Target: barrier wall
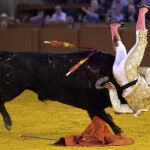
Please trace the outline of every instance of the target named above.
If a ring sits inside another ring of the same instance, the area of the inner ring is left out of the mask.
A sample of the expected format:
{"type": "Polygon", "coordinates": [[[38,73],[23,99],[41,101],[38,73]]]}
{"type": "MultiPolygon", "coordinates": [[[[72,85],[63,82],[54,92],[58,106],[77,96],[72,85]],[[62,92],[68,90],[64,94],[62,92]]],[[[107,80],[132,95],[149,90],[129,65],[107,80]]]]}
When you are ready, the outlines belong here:
{"type": "Polygon", "coordinates": [[[112,46],[111,37],[110,30],[108,26],[96,27],[85,27],[87,26],[83,27],[79,30],[79,45],[84,45],[89,47],[93,47],[93,48],[107,52],[111,52],[112,54],[112,46]]]}
{"type": "Polygon", "coordinates": [[[13,51],[27,51],[38,52],[39,50],[39,30],[37,29],[8,29],[6,30],[0,30],[0,50],[13,51]]]}
{"type": "MultiPolygon", "coordinates": [[[[49,45],[42,43],[46,40],[50,41],[53,40],[67,41],[72,43],[76,45],[78,45],[96,48],[96,49],[101,50],[105,52],[113,53],[114,54],[112,46],[110,31],[109,27],[108,25],[104,25],[102,26],[83,26],[78,29],[70,28],[56,28],[58,27],[53,28],[49,27],[43,28],[38,28],[33,26],[29,28],[29,26],[24,26],[22,27],[2,30],[1,28],[0,33],[0,50],[15,51],[26,51],[39,52],[43,53],[44,52],[57,53],[70,52],[81,51],[81,49],[69,49],[52,47],[49,45]]],[[[120,31],[122,39],[128,51],[134,44],[135,42],[135,28],[132,26],[124,28],[120,31]]],[[[150,66],[149,55],[150,57],[150,43],[149,43],[146,49],[146,50],[142,64],[142,66],[150,66]]],[[[150,32],[148,35],[148,39],[150,39],[150,32]]]]}

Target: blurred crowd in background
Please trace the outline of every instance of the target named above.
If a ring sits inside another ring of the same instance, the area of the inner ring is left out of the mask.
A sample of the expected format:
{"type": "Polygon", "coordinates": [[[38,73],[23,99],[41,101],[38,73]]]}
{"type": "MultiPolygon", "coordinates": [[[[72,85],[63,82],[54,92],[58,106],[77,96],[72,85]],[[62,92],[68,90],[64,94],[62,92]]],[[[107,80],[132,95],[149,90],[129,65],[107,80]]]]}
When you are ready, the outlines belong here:
{"type": "MultiPolygon", "coordinates": [[[[136,22],[138,9],[137,8],[137,4],[140,0],[43,0],[43,3],[48,6],[51,6],[52,3],[54,7],[49,9],[50,10],[44,10],[40,9],[32,12],[30,13],[26,13],[26,15],[21,17],[16,12],[16,16],[8,16],[7,13],[3,12],[1,13],[0,18],[0,26],[3,28],[7,28],[9,25],[18,24],[22,22],[25,23],[31,23],[43,25],[53,23],[104,23],[108,23],[111,17],[115,16],[119,20],[123,20],[126,22],[136,22]],[[63,8],[64,5],[72,6],[76,4],[80,4],[81,8],[75,7],[71,7],[63,8]]],[[[149,20],[150,18],[146,18],[149,20]]]]}

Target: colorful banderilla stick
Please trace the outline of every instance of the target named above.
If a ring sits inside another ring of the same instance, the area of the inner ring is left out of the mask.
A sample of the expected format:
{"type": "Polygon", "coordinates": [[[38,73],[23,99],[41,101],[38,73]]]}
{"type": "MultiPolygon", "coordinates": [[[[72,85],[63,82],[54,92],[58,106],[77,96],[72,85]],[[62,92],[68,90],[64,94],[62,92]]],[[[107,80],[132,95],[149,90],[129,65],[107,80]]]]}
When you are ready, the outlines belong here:
{"type": "Polygon", "coordinates": [[[79,48],[88,49],[92,50],[90,54],[86,57],[82,59],[76,64],[72,67],[71,68],[67,74],[66,72],[66,76],[68,76],[72,73],[74,72],[83,64],[97,51],[94,50],[93,52],[93,48],[86,47],[82,46],[77,46],[71,43],[67,42],[58,41],[54,40],[55,41],[44,41],[45,44],[48,44],[52,46],[57,47],[61,46],[67,48],[79,48]]]}
{"type": "Polygon", "coordinates": [[[60,41],[54,40],[52,41],[44,41],[45,44],[48,44],[55,47],[61,47],[59,46],[66,48],[77,48],[88,49],[92,50],[94,48],[83,46],[77,46],[71,43],[67,42],[60,41]]]}
{"type": "Polygon", "coordinates": [[[72,67],[71,68],[68,72],[67,74],[66,72],[66,76],[68,76],[72,73],[74,72],[82,65],[96,52],[94,50],[91,54],[86,57],[87,58],[82,59],[72,67]]]}
{"type": "Polygon", "coordinates": [[[52,46],[57,47],[61,46],[65,48],[75,48],[75,45],[71,43],[67,42],[63,42],[54,40],[55,41],[44,41],[45,44],[48,44],[52,46]]]}
{"type": "Polygon", "coordinates": [[[37,136],[29,135],[25,134],[22,134],[18,136],[23,140],[29,139],[30,138],[37,139],[48,140],[57,141],[57,139],[49,138],[37,136]]]}

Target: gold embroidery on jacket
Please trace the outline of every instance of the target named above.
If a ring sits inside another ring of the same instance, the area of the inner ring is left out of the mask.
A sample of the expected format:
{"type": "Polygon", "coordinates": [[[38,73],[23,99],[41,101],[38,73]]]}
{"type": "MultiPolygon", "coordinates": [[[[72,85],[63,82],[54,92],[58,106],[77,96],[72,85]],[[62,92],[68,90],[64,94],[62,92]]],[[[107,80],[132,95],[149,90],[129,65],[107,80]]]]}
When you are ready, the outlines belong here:
{"type": "MultiPolygon", "coordinates": [[[[147,46],[147,29],[143,30],[136,31],[137,37],[137,41],[135,45],[131,51],[130,51],[124,66],[126,76],[128,80],[128,82],[130,82],[136,79],[138,79],[138,82],[134,85],[132,90],[125,98],[129,106],[135,113],[143,109],[147,109],[149,104],[150,104],[150,86],[149,88],[145,80],[142,76],[139,75],[138,70],[140,64],[143,58],[146,46],[147,46]]],[[[119,80],[114,76],[115,77],[117,82],[121,84],[119,80]]]]}

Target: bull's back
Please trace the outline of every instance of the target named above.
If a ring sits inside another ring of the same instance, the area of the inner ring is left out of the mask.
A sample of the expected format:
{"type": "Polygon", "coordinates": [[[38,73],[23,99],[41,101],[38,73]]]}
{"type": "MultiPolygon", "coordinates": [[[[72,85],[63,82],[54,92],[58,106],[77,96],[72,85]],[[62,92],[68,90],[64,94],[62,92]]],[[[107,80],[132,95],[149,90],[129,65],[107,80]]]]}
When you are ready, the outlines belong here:
{"type": "MultiPolygon", "coordinates": [[[[5,76],[2,74],[9,74],[9,77],[4,80],[1,80],[0,85],[2,88],[6,83],[4,82],[8,81],[9,85],[2,89],[1,90],[1,98],[5,100],[10,100],[20,94],[24,89],[29,89],[37,93],[40,100],[45,100],[49,99],[53,100],[57,100],[63,103],[71,105],[77,107],[86,108],[88,104],[92,99],[99,103],[99,97],[103,95],[99,95],[99,91],[96,91],[94,85],[88,77],[87,72],[89,65],[93,66],[89,63],[94,60],[95,56],[88,61],[88,62],[83,65],[74,73],[67,77],[65,76],[69,69],[83,58],[87,56],[92,52],[86,51],[82,52],[67,54],[50,54],[28,53],[7,53],[4,58],[5,60],[1,62],[0,67],[2,70],[5,69],[8,71],[2,72],[1,76],[5,76]],[[8,70],[5,68],[9,68],[8,70]]],[[[95,72],[91,76],[95,78],[95,72]]],[[[103,58],[100,64],[103,65],[103,58]]],[[[105,55],[104,53],[101,55],[105,55]]],[[[96,56],[98,57],[98,53],[96,56]]],[[[99,57],[98,60],[99,62],[99,57]]]]}

